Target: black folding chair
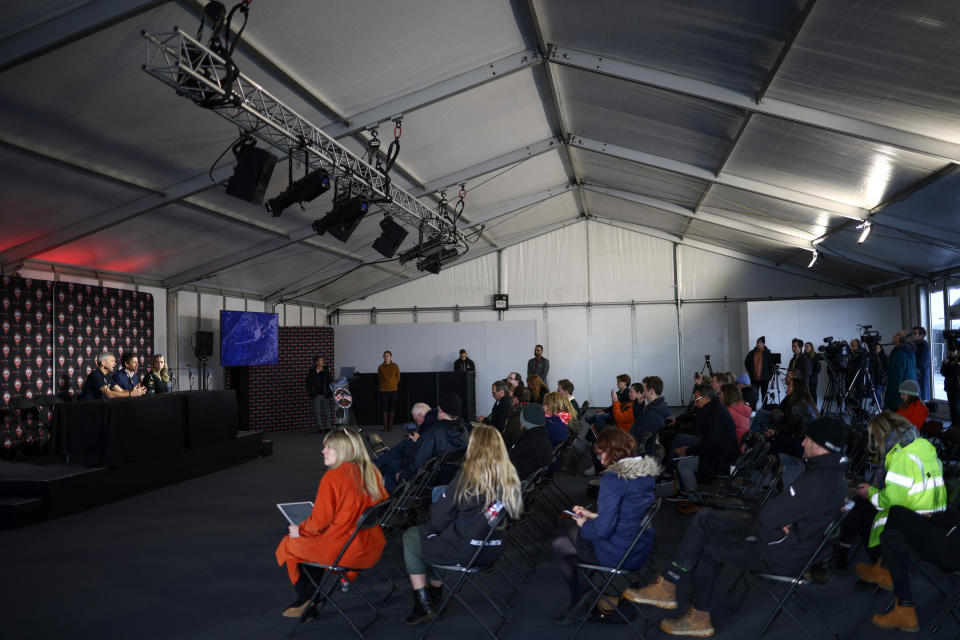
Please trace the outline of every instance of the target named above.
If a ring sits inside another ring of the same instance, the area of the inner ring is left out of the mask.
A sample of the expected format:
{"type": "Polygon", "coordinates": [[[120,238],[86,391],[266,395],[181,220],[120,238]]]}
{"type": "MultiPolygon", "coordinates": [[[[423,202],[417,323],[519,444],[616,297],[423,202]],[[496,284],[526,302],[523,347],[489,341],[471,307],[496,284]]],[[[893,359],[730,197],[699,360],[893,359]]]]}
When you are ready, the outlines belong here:
{"type": "MultiPolygon", "coordinates": [[[[763,625],[754,637],[754,640],[759,640],[769,629],[781,611],[785,612],[808,639],[814,640],[800,621],[787,607],[791,598],[795,598],[804,610],[814,610],[810,602],[799,590],[799,586],[808,586],[816,583],[805,576],[811,567],[819,558],[825,546],[832,538],[835,532],[841,525],[848,512],[844,510],[826,527],[819,544],[796,576],[787,576],[762,572],[744,571],[740,577],[745,577],[747,573],[753,573],[753,578],[748,583],[731,609],[735,611],[742,605],[752,587],[759,582],[765,587],[770,595],[777,603],[776,607],[766,619],[763,625]],[[778,596],[774,587],[775,583],[788,586],[782,595],[778,596]]],[[[841,637],[838,632],[834,631],[822,616],[816,616],[837,640],[841,637]]]]}
{"type": "Polygon", "coordinates": [[[300,570],[310,581],[314,589],[310,602],[289,634],[293,635],[301,622],[314,615],[318,615],[328,602],[340,615],[344,617],[357,634],[363,639],[363,631],[383,616],[377,605],[383,606],[383,600],[370,591],[377,604],[373,603],[370,597],[362,591],[358,583],[359,577],[351,583],[347,577],[348,572],[360,573],[366,569],[351,568],[340,565],[340,561],[360,531],[378,526],[391,506],[391,500],[385,500],[364,510],[359,518],[351,535],[341,549],[337,557],[332,564],[324,564],[308,562],[300,563],[300,570]],[[339,589],[345,592],[353,591],[358,594],[370,608],[374,615],[364,626],[358,627],[344,610],[334,600],[332,595],[339,589]],[[318,580],[310,569],[318,569],[322,572],[318,580]]]}
{"type": "MultiPolygon", "coordinates": [[[[637,570],[624,569],[623,566],[635,547],[652,524],[653,520],[661,505],[661,499],[657,498],[649,508],[642,521],[639,531],[615,567],[583,563],[576,563],[580,574],[592,588],[595,594],[590,605],[584,612],[572,634],[569,636],[569,640],[574,639],[601,599],[615,611],[617,615],[625,621],[639,638],[645,638],[643,630],[637,628],[633,621],[622,612],[616,604],[609,599],[606,593],[618,576],[623,577],[626,582],[628,576],[637,570]],[[603,575],[603,580],[598,584],[593,578],[598,575],[603,575]]],[[[638,611],[640,617],[646,625],[646,618],[638,611]]]]}
{"type": "Polygon", "coordinates": [[[503,508],[490,525],[488,531],[470,560],[464,565],[434,565],[434,568],[440,570],[441,580],[446,588],[446,593],[435,614],[419,639],[424,640],[432,629],[453,598],[461,604],[494,640],[498,640],[498,634],[507,620],[505,609],[509,606],[506,602],[497,603],[482,586],[491,589],[481,575],[491,570],[492,566],[478,566],[478,559],[483,550],[488,547],[495,533],[504,526],[507,509],[503,508]],[[470,607],[460,594],[461,589],[468,584],[472,585],[496,611],[499,619],[496,629],[492,630],[479,614],[470,607]],[[443,576],[444,571],[458,574],[456,582],[451,586],[443,576]]]}
{"type": "MultiPolygon", "coordinates": [[[[954,621],[960,624],[960,598],[960,590],[953,597],[947,606],[938,618],[931,630],[932,635],[937,633],[946,621],[948,617],[953,617],[954,621]]],[[[960,578],[960,571],[954,571],[950,574],[955,578],[960,578]]],[[[960,640],[960,633],[958,633],[957,640],[960,640]]]]}

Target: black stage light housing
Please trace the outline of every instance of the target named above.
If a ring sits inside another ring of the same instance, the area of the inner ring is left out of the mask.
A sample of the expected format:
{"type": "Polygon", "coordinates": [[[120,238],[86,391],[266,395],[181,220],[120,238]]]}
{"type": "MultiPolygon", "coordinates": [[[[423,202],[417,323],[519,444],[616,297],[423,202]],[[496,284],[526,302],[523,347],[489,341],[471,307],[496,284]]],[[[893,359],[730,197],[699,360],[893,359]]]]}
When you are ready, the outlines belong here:
{"type": "Polygon", "coordinates": [[[460,256],[456,248],[449,248],[447,249],[442,249],[437,253],[419,262],[417,266],[418,270],[422,271],[426,271],[433,274],[438,274],[443,266],[456,260],[460,256]]]}
{"type": "Polygon", "coordinates": [[[320,167],[302,178],[294,182],[278,195],[267,202],[266,207],[273,217],[277,217],[289,206],[298,202],[309,202],[330,189],[330,178],[328,172],[320,167]]]}
{"type": "Polygon", "coordinates": [[[262,204],[265,193],[276,164],[277,158],[267,150],[252,146],[246,146],[239,151],[237,157],[237,164],[227,184],[226,193],[230,195],[257,205],[262,204]]]}
{"type": "Polygon", "coordinates": [[[380,221],[380,225],[382,232],[373,245],[374,249],[386,258],[392,258],[399,247],[408,235],[408,231],[394,221],[390,218],[385,218],[380,221]]]}
{"type": "Polygon", "coordinates": [[[320,236],[329,231],[332,236],[345,244],[369,209],[369,203],[364,196],[358,195],[335,204],[332,210],[322,219],[313,223],[314,229],[320,236]]]}
{"type": "Polygon", "coordinates": [[[442,242],[440,238],[436,237],[415,246],[399,255],[399,264],[403,265],[408,262],[417,258],[435,253],[442,247],[442,242]]]}

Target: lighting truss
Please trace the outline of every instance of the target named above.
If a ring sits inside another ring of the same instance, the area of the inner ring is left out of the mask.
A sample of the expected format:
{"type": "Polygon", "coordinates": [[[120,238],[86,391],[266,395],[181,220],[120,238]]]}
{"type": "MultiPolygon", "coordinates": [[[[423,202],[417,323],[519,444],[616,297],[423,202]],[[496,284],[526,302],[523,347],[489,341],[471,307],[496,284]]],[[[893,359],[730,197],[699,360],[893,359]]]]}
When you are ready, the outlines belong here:
{"type": "Polygon", "coordinates": [[[441,239],[443,243],[456,245],[466,250],[466,240],[453,221],[440,216],[406,191],[388,182],[381,172],[355,155],[244,75],[239,73],[230,83],[227,61],[175,26],[172,32],[153,35],[145,31],[140,32],[146,41],[146,60],[144,70],[196,103],[209,102],[212,96],[226,98],[220,106],[206,107],[285,154],[291,149],[305,147],[310,151],[309,170],[323,168],[332,176],[345,176],[354,180],[354,192],[365,196],[386,212],[417,229],[422,229],[425,237],[441,239]]]}

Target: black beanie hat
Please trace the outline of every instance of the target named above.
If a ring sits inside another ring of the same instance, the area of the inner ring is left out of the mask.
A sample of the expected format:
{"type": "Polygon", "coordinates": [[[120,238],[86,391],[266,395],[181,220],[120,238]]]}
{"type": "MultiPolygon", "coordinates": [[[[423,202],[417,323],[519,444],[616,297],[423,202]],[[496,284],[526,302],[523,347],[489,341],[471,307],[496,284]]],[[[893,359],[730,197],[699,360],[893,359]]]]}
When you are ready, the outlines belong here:
{"type": "Polygon", "coordinates": [[[830,451],[836,453],[841,453],[845,442],[845,424],[837,419],[829,417],[821,417],[811,422],[806,428],[806,436],[818,444],[830,451]]]}
{"type": "Polygon", "coordinates": [[[462,406],[460,397],[454,393],[449,393],[441,397],[438,403],[438,408],[451,417],[454,418],[460,417],[462,406]]]}

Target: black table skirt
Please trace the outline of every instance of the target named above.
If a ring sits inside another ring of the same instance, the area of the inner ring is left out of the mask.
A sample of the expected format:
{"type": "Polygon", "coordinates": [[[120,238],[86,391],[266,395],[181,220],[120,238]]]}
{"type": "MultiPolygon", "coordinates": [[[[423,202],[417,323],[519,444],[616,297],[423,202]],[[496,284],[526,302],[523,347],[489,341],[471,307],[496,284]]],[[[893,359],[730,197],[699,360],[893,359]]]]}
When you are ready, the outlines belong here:
{"type": "Polygon", "coordinates": [[[235,391],[184,392],[154,395],[131,399],[100,400],[57,404],[54,415],[53,446],[58,454],[68,456],[71,463],[111,466],[175,456],[187,449],[193,449],[235,437],[238,430],[238,413],[235,391]]]}

